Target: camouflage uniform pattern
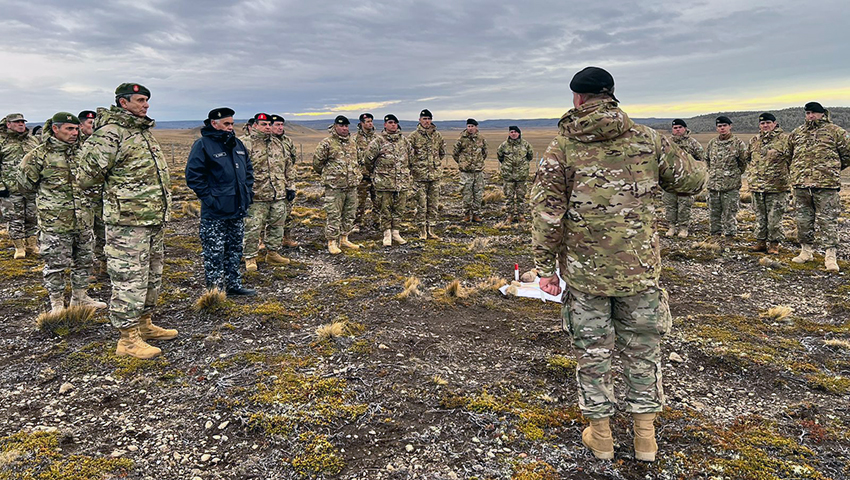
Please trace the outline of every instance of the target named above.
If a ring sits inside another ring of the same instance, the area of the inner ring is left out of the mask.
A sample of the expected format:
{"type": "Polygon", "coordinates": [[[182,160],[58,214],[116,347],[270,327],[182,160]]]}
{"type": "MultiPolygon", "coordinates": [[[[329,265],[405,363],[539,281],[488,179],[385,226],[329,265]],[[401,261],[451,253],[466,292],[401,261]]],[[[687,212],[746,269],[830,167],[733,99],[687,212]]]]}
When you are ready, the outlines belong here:
{"type": "Polygon", "coordinates": [[[520,216],[525,214],[526,207],[527,185],[529,174],[529,164],[534,158],[533,149],[527,141],[520,137],[515,140],[510,137],[500,145],[497,151],[497,156],[500,163],[500,174],[502,179],[507,213],[513,215],[520,216]]]}
{"type": "Polygon", "coordinates": [[[139,319],[143,314],[151,313],[156,306],[161,288],[164,259],[164,226],[142,226],[116,225],[107,223],[105,253],[107,257],[107,269],[112,285],[112,293],[110,303],[110,319],[113,326],[120,329],[131,328],[138,325],[139,319]]]}
{"type": "Polygon", "coordinates": [[[229,288],[237,288],[242,286],[240,268],[240,264],[242,256],[242,242],[245,228],[245,224],[242,218],[224,220],[210,219],[200,219],[199,235],[203,251],[204,269],[207,289],[217,287],[224,291],[229,288]]]}
{"type": "Polygon", "coordinates": [[[357,145],[350,135],[343,137],[338,135],[332,124],[329,128],[330,135],[321,141],[317,146],[314,153],[312,163],[314,171],[322,176],[322,181],[325,188],[324,197],[324,206],[327,216],[325,234],[327,240],[337,240],[340,235],[347,235],[352,228],[357,208],[357,188],[362,178],[362,174],[357,145]]]}
{"type": "MultiPolygon", "coordinates": [[[[298,151],[292,139],[284,134],[281,137],[284,147],[284,155],[287,159],[288,164],[287,168],[289,169],[290,173],[288,184],[289,188],[295,190],[296,172],[295,164],[297,160],[297,155],[298,151]]],[[[290,201],[285,198],[284,200],[286,208],[286,217],[284,223],[284,229],[286,233],[292,226],[292,212],[294,201],[290,201]]]]}
{"type": "Polygon", "coordinates": [[[353,227],[357,209],[357,187],[345,188],[337,188],[325,187],[323,198],[323,207],[327,214],[328,221],[326,222],[325,235],[326,240],[333,240],[337,239],[342,235],[346,235],[350,233],[353,227]]]}
{"type": "Polygon", "coordinates": [[[293,144],[287,137],[264,133],[256,129],[252,129],[250,134],[239,137],[247,149],[254,171],[253,203],[249,206],[248,214],[244,220],[244,256],[248,259],[257,257],[260,239],[265,235],[264,243],[270,252],[278,252],[282,247],[286,218],[288,214],[288,207],[285,199],[288,186],[293,184],[291,166],[294,162],[293,144]]]}
{"type": "Polygon", "coordinates": [[[420,124],[407,138],[413,151],[413,161],[411,167],[411,173],[414,183],[417,209],[414,221],[417,226],[436,226],[440,196],[440,179],[442,175],[442,163],[447,154],[446,142],[433,124],[427,129],[420,124]]]}
{"type": "Polygon", "coordinates": [[[756,215],[755,235],[757,240],[775,242],[779,242],[785,238],[781,228],[781,223],[787,204],[788,192],[790,188],[789,181],[789,171],[791,158],[788,146],[788,135],[778,126],[769,132],[762,132],[751,138],[748,147],[748,188],[752,192],[753,204],[756,215]]]}
{"type": "MultiPolygon", "coordinates": [[[[662,201],[665,211],[665,219],[669,226],[673,226],[686,229],[689,228],[692,208],[694,201],[694,197],[689,195],[680,195],[664,191],[662,194],[662,201]]],[[[674,135],[670,137],[673,143],[693,157],[696,161],[704,161],[705,152],[701,144],[695,139],[690,136],[690,130],[686,130],[685,134],[680,136],[674,135]]]]}
{"type": "Polygon", "coordinates": [[[363,178],[358,186],[357,194],[358,202],[355,223],[359,225],[363,225],[363,217],[365,212],[368,197],[371,201],[374,209],[378,207],[375,191],[371,181],[370,174],[365,165],[363,158],[368,146],[378,133],[374,128],[368,132],[362,128],[362,124],[358,124],[358,131],[355,135],[355,140],[358,150],[359,160],[362,167],[363,178]]]}
{"type": "Polygon", "coordinates": [[[19,171],[19,166],[24,156],[39,145],[39,141],[28,130],[21,134],[7,130],[5,118],[0,123],[0,179],[11,195],[0,202],[4,221],[8,222],[8,232],[11,239],[20,239],[33,236],[38,234],[35,197],[34,192],[21,193],[17,191],[17,182],[19,171]]]}
{"type": "Polygon", "coordinates": [[[45,288],[51,296],[60,296],[64,295],[66,285],[65,271],[70,269],[70,281],[72,289],[88,289],[90,283],[89,278],[93,261],[94,238],[91,230],[87,229],[66,233],[56,233],[49,231],[41,231],[39,237],[39,247],[41,257],[45,263],[42,271],[45,288]]]}
{"type": "Polygon", "coordinates": [[[821,243],[826,248],[837,248],[839,244],[838,222],[842,207],[838,189],[800,188],[794,187],[794,199],[796,211],[797,237],[800,244],[815,244],[815,223],[819,227],[822,239],[821,243]]]}
{"type": "Polygon", "coordinates": [[[747,156],[747,146],[739,137],[730,134],[728,138],[717,137],[710,140],[706,149],[705,161],[708,168],[708,180],[706,186],[709,190],[710,234],[718,234],[722,233],[728,236],[735,236],[737,232],[737,222],[736,217],[739,207],[739,196],[742,183],[742,176],[746,168],[747,156]]]}
{"type": "Polygon", "coordinates": [[[412,185],[411,171],[413,167],[414,157],[412,146],[400,131],[390,134],[384,131],[370,143],[365,155],[364,160],[367,168],[370,172],[380,207],[380,226],[382,230],[393,229],[398,230],[401,222],[401,216],[405,213],[407,193],[412,185]]]}
{"type": "Polygon", "coordinates": [[[471,134],[465,130],[454,145],[452,157],[458,165],[460,172],[460,178],[463,208],[466,213],[475,214],[481,210],[482,200],[486,179],[483,172],[484,164],[488,154],[488,148],[486,140],[479,133],[471,134]]]}

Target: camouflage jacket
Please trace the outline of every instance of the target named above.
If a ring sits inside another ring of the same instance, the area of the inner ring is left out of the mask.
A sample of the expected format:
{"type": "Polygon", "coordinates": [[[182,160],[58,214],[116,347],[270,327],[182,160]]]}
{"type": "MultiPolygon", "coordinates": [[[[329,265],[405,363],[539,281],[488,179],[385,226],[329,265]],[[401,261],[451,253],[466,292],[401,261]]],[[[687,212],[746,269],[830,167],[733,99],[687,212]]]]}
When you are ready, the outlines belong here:
{"type": "Polygon", "coordinates": [[[433,124],[427,129],[419,125],[416,130],[407,137],[407,139],[411,146],[413,153],[411,172],[413,180],[420,182],[440,180],[442,173],[442,162],[446,155],[446,143],[441,134],[433,124]]]}
{"type": "Polygon", "coordinates": [[[686,130],[686,134],[679,136],[672,135],[671,138],[672,142],[689,154],[697,161],[705,161],[705,151],[701,144],[695,139],[690,136],[690,130],[686,130]]]}
{"type": "Polygon", "coordinates": [[[808,121],[791,132],[788,140],[791,157],[790,176],[792,185],[796,188],[820,188],[839,189],[841,185],[840,176],[840,171],[850,165],[850,135],[847,131],[832,123],[828,111],[824,118],[814,121],[808,121]]]}
{"type": "Polygon", "coordinates": [[[39,227],[43,231],[60,234],[70,233],[92,227],[92,214],[87,196],[77,190],[75,178],[76,162],[79,143],[70,144],[59,140],[48,133],[41,144],[25,156],[20,166],[18,181],[19,192],[35,192],[39,227]]]}
{"type": "Polygon", "coordinates": [[[772,132],[761,132],[751,138],[748,147],[748,187],[751,192],[783,192],[789,190],[789,170],[791,158],[788,146],[788,134],[784,133],[778,125],[772,132]]]}
{"type": "Polygon", "coordinates": [[[413,166],[413,150],[407,139],[403,137],[400,131],[390,134],[385,130],[369,144],[364,158],[368,169],[371,174],[372,182],[376,191],[403,191],[409,189],[412,185],[411,170],[413,166]]]}
{"type": "Polygon", "coordinates": [[[708,180],[706,186],[709,190],[722,191],[739,190],[742,185],[742,176],[746,168],[747,154],[747,147],[743,140],[732,134],[727,140],[720,140],[718,136],[710,140],[705,153],[705,159],[708,169],[708,180]]]}
{"type": "Polygon", "coordinates": [[[557,258],[562,277],[570,287],[589,294],[601,296],[631,296],[659,285],[660,255],[654,199],[659,187],[671,193],[695,194],[704,187],[705,167],[653,129],[635,123],[611,100],[594,100],[566,113],[559,122],[560,133],[550,144],[539,164],[532,189],[533,223],[532,237],[534,258],[542,278],[554,275],[557,258]]]}
{"type": "Polygon", "coordinates": [[[497,157],[500,163],[500,174],[503,181],[527,181],[529,174],[529,162],[533,160],[534,156],[533,150],[530,144],[525,140],[520,137],[516,140],[509,138],[500,145],[497,151],[497,157]]]}
{"type": "Polygon", "coordinates": [[[0,127],[0,181],[4,184],[0,186],[1,191],[4,185],[7,190],[11,193],[17,193],[19,169],[20,164],[24,156],[38,146],[40,142],[27,130],[23,133],[12,132],[6,129],[6,122],[2,121],[0,127]]]}
{"type": "Polygon", "coordinates": [[[322,176],[322,181],[325,186],[331,188],[349,188],[358,186],[362,178],[361,168],[358,156],[358,148],[351,135],[343,137],[337,134],[331,125],[329,129],[330,135],[324,139],[317,145],[313,157],[313,170],[322,176]]]}
{"type": "Polygon", "coordinates": [[[476,172],[483,171],[484,167],[484,163],[488,154],[488,149],[486,140],[478,133],[471,135],[465,130],[454,145],[452,157],[458,165],[459,170],[463,172],[476,172]]]}
{"type": "Polygon", "coordinates": [[[157,226],[169,221],[171,212],[171,185],[168,164],[160,146],[151,131],[155,124],[154,119],[137,117],[121,108],[113,106],[108,109],[99,107],[94,132],[84,144],[79,155],[77,176],[78,188],[84,189],[103,184],[103,218],[105,224],[132,226],[157,226]]]}
{"type": "Polygon", "coordinates": [[[370,175],[365,165],[364,157],[370,143],[376,137],[377,133],[374,128],[367,132],[362,128],[361,124],[358,123],[358,131],[355,135],[355,141],[358,151],[358,159],[362,167],[362,177],[368,179],[370,175]]]}
{"type": "Polygon", "coordinates": [[[239,137],[247,149],[253,168],[254,181],[253,188],[254,195],[253,200],[267,202],[285,199],[287,186],[290,182],[290,164],[284,144],[280,137],[262,132],[257,129],[252,129],[250,134],[239,137]]]}

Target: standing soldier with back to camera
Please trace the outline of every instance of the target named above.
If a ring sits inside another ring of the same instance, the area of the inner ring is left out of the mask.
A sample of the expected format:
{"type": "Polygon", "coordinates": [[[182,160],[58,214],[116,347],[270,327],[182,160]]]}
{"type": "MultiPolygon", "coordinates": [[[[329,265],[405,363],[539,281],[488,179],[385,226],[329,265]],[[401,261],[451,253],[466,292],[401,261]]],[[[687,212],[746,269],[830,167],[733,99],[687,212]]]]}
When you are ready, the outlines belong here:
{"type": "Polygon", "coordinates": [[[765,252],[778,255],[780,242],[783,238],[781,223],[787,204],[788,192],[790,188],[789,181],[790,153],[788,147],[788,136],[776,122],[775,116],[768,111],[759,115],[759,133],[751,138],[748,145],[748,185],[756,215],[756,244],[749,249],[754,252],[765,252]]]}
{"type": "Polygon", "coordinates": [[[497,155],[500,165],[500,174],[502,179],[505,198],[505,207],[507,214],[507,224],[516,222],[523,223],[525,218],[527,187],[529,172],[529,164],[534,158],[533,150],[530,144],[522,138],[520,128],[516,126],[509,126],[508,138],[498,147],[497,155]]]}
{"type": "Polygon", "coordinates": [[[365,213],[367,202],[367,198],[371,200],[373,217],[377,212],[378,207],[376,200],[376,195],[370,174],[366,168],[363,156],[364,156],[369,144],[376,137],[377,133],[374,127],[374,116],[370,113],[362,113],[359,117],[358,130],[354,137],[358,149],[359,161],[362,167],[362,179],[358,187],[358,203],[353,232],[357,232],[368,229],[365,218],[365,213]]]}
{"type": "Polygon", "coordinates": [[[743,140],[732,134],[732,122],[727,116],[720,116],[715,119],[718,136],[710,140],[706,148],[705,159],[708,170],[707,187],[709,191],[710,225],[710,234],[719,236],[725,235],[727,240],[731,240],[737,233],[737,214],[739,207],[740,190],[742,185],[742,176],[746,168],[747,152],[747,147],[743,140]]]}
{"type": "Polygon", "coordinates": [[[397,117],[391,113],[384,117],[384,130],[370,144],[365,154],[365,160],[366,166],[370,173],[379,203],[381,228],[384,232],[382,246],[391,246],[394,240],[399,246],[408,243],[400,234],[401,217],[405,211],[407,195],[411,185],[412,150],[409,142],[402,135],[397,117]]]}
{"type": "Polygon", "coordinates": [[[416,130],[407,137],[413,152],[411,168],[411,172],[414,183],[417,206],[415,221],[419,228],[419,238],[423,240],[429,238],[436,240],[442,240],[434,231],[439,213],[438,208],[440,196],[440,180],[442,173],[442,162],[446,155],[446,142],[432,121],[432,113],[427,109],[420,111],[419,124],[416,130]]]}
{"type": "Polygon", "coordinates": [[[31,134],[26,125],[27,121],[21,113],[14,113],[6,116],[0,124],[0,179],[2,183],[0,187],[0,194],[2,201],[3,219],[8,222],[8,233],[15,247],[14,259],[22,259],[28,254],[39,254],[37,239],[38,229],[36,213],[35,196],[34,192],[23,193],[18,191],[17,184],[20,163],[24,156],[38,146],[40,141],[31,134]]]}
{"type": "MultiPolygon", "coordinates": [[[[681,195],[664,191],[662,195],[662,200],[665,210],[665,215],[668,226],[667,237],[672,237],[678,234],[679,238],[687,238],[689,233],[691,212],[694,201],[694,197],[690,195],[681,195]]],[[[690,136],[690,132],[685,121],[681,119],[673,119],[671,132],[673,143],[690,155],[697,161],[704,161],[704,149],[698,141],[690,136]]]]}
{"type": "Polygon", "coordinates": [[[472,221],[478,223],[483,221],[479,214],[482,206],[482,198],[486,181],[483,171],[488,152],[487,141],[479,134],[478,122],[470,117],[467,121],[466,129],[461,135],[454,146],[452,157],[459,166],[464,214],[463,222],[472,221]]]}
{"type": "Polygon", "coordinates": [[[582,432],[582,442],[601,460],[615,457],[609,420],[616,408],[610,364],[615,351],[620,352],[626,389],[626,409],[633,417],[635,459],[654,462],[657,450],[654,422],[664,403],[661,372],[661,339],[672,323],[665,292],[659,287],[660,255],[654,201],[658,188],[674,193],[695,194],[703,187],[705,173],[700,163],[651,128],[634,123],[618,106],[612,75],[599,67],[587,67],[576,74],[570,83],[574,107],[559,120],[560,134],[551,142],[538,167],[532,192],[533,218],[533,250],[543,292],[553,295],[561,294],[555,263],[567,285],[562,313],[576,353],[580,409],[591,425],[582,432]]]}

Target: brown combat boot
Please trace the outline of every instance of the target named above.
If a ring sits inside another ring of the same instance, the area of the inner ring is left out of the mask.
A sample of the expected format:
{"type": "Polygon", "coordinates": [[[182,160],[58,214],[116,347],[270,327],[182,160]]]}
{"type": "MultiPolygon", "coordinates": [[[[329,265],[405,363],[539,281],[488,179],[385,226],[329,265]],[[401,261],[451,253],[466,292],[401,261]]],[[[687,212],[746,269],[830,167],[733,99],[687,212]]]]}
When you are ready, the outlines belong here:
{"type": "Polygon", "coordinates": [[[656,417],[657,413],[647,413],[645,414],[632,414],[634,422],[633,431],[634,429],[634,439],[635,459],[643,461],[651,462],[655,461],[656,455],[658,449],[655,437],[655,432],[654,421],[656,417]]]}
{"type": "Polygon", "coordinates": [[[168,329],[162,328],[152,323],[152,318],[150,313],[143,315],[140,319],[139,330],[141,337],[145,340],[170,340],[176,338],[178,334],[177,329],[168,329]]]}
{"type": "Polygon", "coordinates": [[[299,246],[300,244],[291,238],[289,229],[285,229],[284,232],[284,237],[282,241],[282,246],[289,248],[294,248],[299,246]]]}
{"type": "Polygon", "coordinates": [[[72,296],[70,302],[70,306],[88,306],[93,307],[97,309],[103,309],[107,308],[107,304],[103,302],[92,299],[87,293],[86,289],[72,289],[72,296]]]}
{"type": "Polygon", "coordinates": [[[247,272],[253,272],[257,271],[257,263],[256,258],[246,258],[245,261],[245,267],[247,272]]]}
{"type": "Polygon", "coordinates": [[[291,259],[281,256],[277,251],[268,251],[265,258],[265,262],[271,265],[277,265],[275,266],[283,265],[287,265],[291,263],[291,259]]]}
{"type": "Polygon", "coordinates": [[[765,241],[763,240],[758,240],[753,246],[748,249],[752,252],[766,252],[767,250],[767,245],[765,241]]]}
{"type": "Polygon", "coordinates": [[[438,235],[434,233],[434,227],[432,226],[428,226],[427,229],[427,237],[437,241],[442,241],[442,238],[438,236],[438,235]]]}
{"type": "Polygon", "coordinates": [[[13,243],[15,248],[14,259],[21,259],[26,257],[26,245],[24,239],[13,239],[13,243]]]}
{"type": "Polygon", "coordinates": [[[337,240],[329,240],[328,243],[328,252],[333,255],[340,254],[341,252],[340,248],[339,248],[337,240]]]}
{"type": "Polygon", "coordinates": [[[148,359],[156,356],[161,353],[161,349],[147,344],[141,336],[139,326],[123,329],[119,329],[120,334],[120,338],[117,345],[116,352],[116,356],[131,356],[142,359],[148,359]]]}
{"type": "Polygon", "coordinates": [[[768,254],[773,255],[778,255],[780,252],[780,246],[779,242],[770,242],[767,251],[768,254]]]}
{"type": "Polygon", "coordinates": [[[477,213],[472,215],[472,220],[474,223],[479,223],[483,222],[483,219],[477,213]]]}
{"type": "Polygon", "coordinates": [[[348,237],[348,235],[342,235],[339,242],[340,247],[357,250],[361,248],[361,246],[350,241],[348,237]]]}
{"type": "Polygon", "coordinates": [[[37,236],[31,236],[26,238],[26,244],[25,249],[27,253],[35,255],[39,254],[39,248],[38,243],[37,236]]]}
{"type": "Polygon", "coordinates": [[[462,221],[467,223],[471,221],[471,217],[469,213],[466,213],[463,218],[462,221]]]}
{"type": "Polygon", "coordinates": [[[605,460],[614,459],[613,439],[611,433],[609,421],[609,417],[598,419],[590,419],[590,426],[584,429],[582,433],[582,442],[586,447],[590,449],[596,458],[605,460]]]}

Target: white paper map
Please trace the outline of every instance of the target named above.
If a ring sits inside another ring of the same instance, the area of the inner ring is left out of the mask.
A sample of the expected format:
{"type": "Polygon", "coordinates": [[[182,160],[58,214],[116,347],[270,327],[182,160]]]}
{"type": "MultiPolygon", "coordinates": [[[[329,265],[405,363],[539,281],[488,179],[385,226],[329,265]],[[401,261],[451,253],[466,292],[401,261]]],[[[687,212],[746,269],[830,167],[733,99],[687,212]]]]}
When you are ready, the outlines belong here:
{"type": "Polygon", "coordinates": [[[556,273],[560,281],[560,285],[562,292],[556,296],[550,295],[542,291],[539,286],[540,277],[536,277],[534,282],[522,282],[514,281],[510,284],[502,287],[498,290],[504,295],[514,295],[519,297],[523,297],[539,299],[544,302],[548,301],[561,303],[563,291],[566,287],[565,281],[556,273]]]}

